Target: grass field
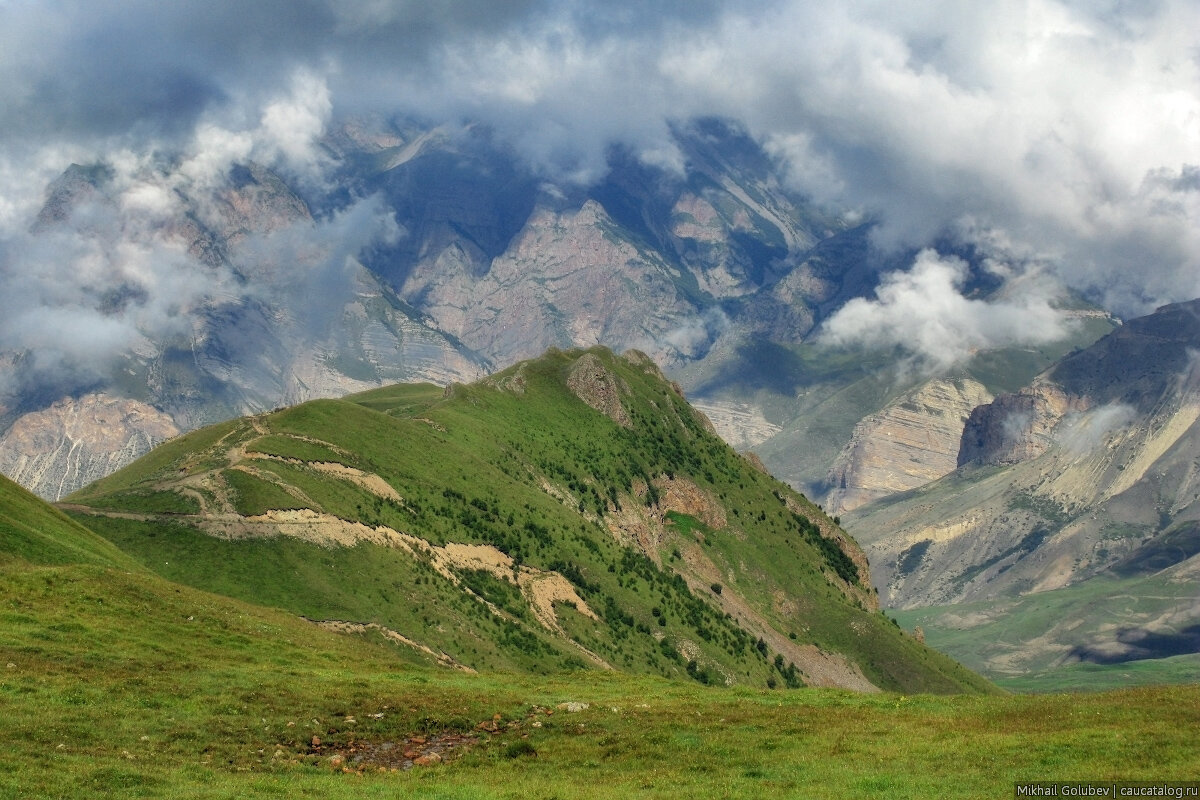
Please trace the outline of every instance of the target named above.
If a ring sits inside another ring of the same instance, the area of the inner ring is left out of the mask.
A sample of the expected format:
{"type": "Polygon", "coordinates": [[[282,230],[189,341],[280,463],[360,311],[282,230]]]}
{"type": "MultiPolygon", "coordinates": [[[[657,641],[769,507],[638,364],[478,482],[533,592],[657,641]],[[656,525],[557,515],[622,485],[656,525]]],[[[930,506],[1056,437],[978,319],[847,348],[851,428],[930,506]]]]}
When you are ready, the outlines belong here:
{"type": "Polygon", "coordinates": [[[865,694],[823,689],[718,688],[682,680],[597,671],[558,671],[545,675],[493,671],[476,674],[404,663],[412,654],[371,631],[358,635],[335,634],[296,616],[173,583],[135,563],[92,532],[0,478],[0,798],[512,798],[1011,797],[1014,780],[1195,779],[1200,761],[1200,687],[1163,687],[1084,695],[939,695],[865,694]]]}
{"type": "Polygon", "coordinates": [[[806,689],[788,691],[704,687],[692,682],[589,672],[535,676],[501,673],[475,675],[403,665],[383,642],[330,633],[292,616],[171,584],[146,573],[91,565],[36,566],[12,559],[0,571],[0,703],[4,716],[0,797],[154,797],[187,798],[286,797],[591,798],[624,797],[1009,797],[1015,780],[1195,778],[1200,758],[1200,688],[1158,688],[1079,696],[909,696],[806,689]],[[476,736],[473,746],[449,754],[444,763],[391,772],[387,760],[354,762],[355,754],[445,733],[476,736]],[[565,701],[589,705],[575,714],[556,707],[565,701]]]}

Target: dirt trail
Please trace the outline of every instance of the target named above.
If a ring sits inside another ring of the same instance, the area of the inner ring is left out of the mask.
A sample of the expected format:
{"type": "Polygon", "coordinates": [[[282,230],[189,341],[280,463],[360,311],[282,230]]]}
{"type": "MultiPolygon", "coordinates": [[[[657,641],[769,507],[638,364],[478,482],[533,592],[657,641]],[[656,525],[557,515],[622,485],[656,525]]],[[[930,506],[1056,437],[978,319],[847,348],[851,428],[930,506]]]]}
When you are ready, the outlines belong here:
{"type": "Polygon", "coordinates": [[[457,661],[452,657],[444,652],[436,652],[430,648],[411,639],[390,628],[374,623],[358,623],[336,620],[314,621],[319,627],[341,633],[364,633],[370,630],[378,631],[387,639],[419,651],[433,658],[439,665],[453,668],[474,674],[476,670],[457,661]]]}
{"type": "Polygon", "coordinates": [[[102,509],[97,509],[89,506],[72,503],[57,502],[53,505],[59,510],[118,519],[126,519],[136,521],[153,521],[161,519],[164,515],[151,513],[125,512],[102,509]]]}

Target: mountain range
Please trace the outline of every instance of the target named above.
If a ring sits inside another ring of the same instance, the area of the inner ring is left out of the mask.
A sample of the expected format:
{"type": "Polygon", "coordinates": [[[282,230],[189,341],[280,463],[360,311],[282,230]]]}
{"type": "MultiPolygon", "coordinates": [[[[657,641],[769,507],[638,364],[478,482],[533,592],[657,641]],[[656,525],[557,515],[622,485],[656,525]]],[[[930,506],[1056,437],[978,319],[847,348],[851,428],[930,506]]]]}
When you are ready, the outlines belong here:
{"type": "Polygon", "coordinates": [[[846,524],[865,543],[884,605],[913,610],[905,619],[919,620],[934,641],[959,641],[948,649],[994,675],[1018,675],[1078,663],[1118,665],[1197,653],[1197,556],[1200,552],[1200,486],[1197,482],[1200,408],[1197,356],[1200,351],[1200,301],[1164,306],[1148,316],[1132,319],[1091,346],[1066,356],[1018,392],[1003,394],[973,410],[963,426],[956,470],[935,482],[876,501],[846,514],[846,524]]]}
{"type": "MultiPolygon", "coordinates": [[[[120,327],[127,342],[99,359],[75,340],[54,356],[35,349],[0,354],[10,378],[0,384],[0,471],[54,500],[117,468],[171,435],[234,416],[405,380],[468,381],[551,347],[637,347],[677,377],[730,441],[757,447],[775,472],[817,497],[856,423],[918,383],[914,376],[870,375],[870,353],[830,354],[810,342],[820,322],[852,298],[869,295],[883,271],[903,264],[906,254],[886,256],[869,245],[873,222],[816,206],[786,187],[779,165],[733,122],[701,120],[675,128],[675,141],[687,160],[682,172],[655,167],[614,149],[605,179],[589,187],[550,183],[528,170],[481,126],[430,127],[403,120],[348,121],[325,136],[323,148],[340,170],[331,186],[304,186],[252,162],[200,182],[194,164],[162,157],[127,173],[105,164],[72,165],[49,188],[30,235],[47,247],[139,248],[178,266],[177,286],[155,286],[126,266],[78,288],[98,327],[120,327]]],[[[1058,355],[1109,330],[1105,314],[1080,304],[1084,324],[1059,342],[1031,350],[980,354],[978,371],[993,392],[1015,390],[1058,355]]],[[[963,254],[973,265],[967,290],[985,294],[996,288],[979,255],[963,254]]]]}

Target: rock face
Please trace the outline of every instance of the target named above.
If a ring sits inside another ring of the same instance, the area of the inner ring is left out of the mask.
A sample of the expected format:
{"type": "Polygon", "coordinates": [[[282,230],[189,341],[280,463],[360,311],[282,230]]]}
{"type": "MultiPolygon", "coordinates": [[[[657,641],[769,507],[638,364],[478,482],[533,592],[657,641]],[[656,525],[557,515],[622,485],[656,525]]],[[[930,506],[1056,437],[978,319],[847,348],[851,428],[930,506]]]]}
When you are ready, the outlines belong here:
{"type": "Polygon", "coordinates": [[[632,423],[621,401],[621,395],[630,393],[628,386],[624,386],[620,378],[609,372],[597,356],[591,353],[585,353],[575,361],[568,372],[567,385],[571,392],[592,408],[602,413],[623,427],[631,429],[632,423]]]}
{"type": "Polygon", "coordinates": [[[1061,387],[1043,380],[1019,392],[999,396],[993,402],[974,408],[962,431],[956,466],[968,464],[1002,465],[1019,463],[1038,457],[1051,446],[1055,429],[1067,413],[1085,410],[1088,402],[1085,398],[1069,397],[1061,387]]]}
{"type": "Polygon", "coordinates": [[[650,348],[695,309],[676,289],[668,265],[652,254],[639,251],[598,203],[588,200],[577,211],[537,208],[509,248],[489,263],[486,275],[475,275],[475,265],[459,243],[453,243],[434,260],[421,263],[400,289],[404,297],[418,299],[444,330],[452,333],[470,347],[503,363],[535,356],[550,348],[589,347],[602,342],[619,350],[637,346],[650,348]]]}
{"type": "Polygon", "coordinates": [[[830,471],[828,482],[832,487],[824,502],[832,514],[854,509],[874,499],[918,487],[952,472],[956,467],[963,427],[973,409],[992,398],[982,383],[969,379],[936,379],[928,382],[907,393],[857,424],[852,438],[836,459],[830,471]]]}
{"type": "Polygon", "coordinates": [[[1123,570],[1181,570],[1200,548],[1190,531],[1200,516],[1200,355],[1200,301],[1166,306],[1151,315],[1130,321],[1089,348],[1065,357],[1023,390],[976,409],[964,432],[958,470],[896,501],[863,506],[848,515],[846,524],[868,551],[881,600],[890,606],[913,607],[974,601],[1057,589],[1123,570]]]}
{"type": "Polygon", "coordinates": [[[170,417],[146,404],[101,393],[56,402],[47,409],[22,416],[0,439],[0,471],[45,498],[56,500],[74,489],[98,479],[135,460],[156,445],[180,432],[170,417]]]}

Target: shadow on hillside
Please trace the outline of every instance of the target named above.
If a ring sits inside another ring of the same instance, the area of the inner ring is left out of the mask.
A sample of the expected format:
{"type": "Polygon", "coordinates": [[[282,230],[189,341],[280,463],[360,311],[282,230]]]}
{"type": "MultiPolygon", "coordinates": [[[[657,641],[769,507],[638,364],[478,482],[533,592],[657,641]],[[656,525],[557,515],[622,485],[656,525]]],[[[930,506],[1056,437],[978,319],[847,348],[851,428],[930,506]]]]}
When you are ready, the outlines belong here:
{"type": "Polygon", "coordinates": [[[1200,623],[1196,623],[1174,632],[1149,631],[1141,628],[1124,628],[1117,633],[1116,640],[1125,648],[1119,653],[1107,649],[1082,646],[1074,649],[1071,655],[1081,661],[1099,664],[1115,664],[1138,660],[1164,658],[1200,652],[1200,623]]]}

